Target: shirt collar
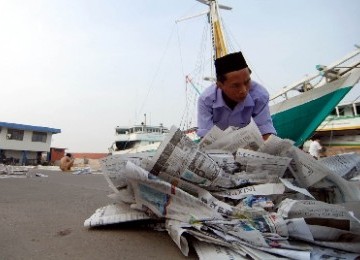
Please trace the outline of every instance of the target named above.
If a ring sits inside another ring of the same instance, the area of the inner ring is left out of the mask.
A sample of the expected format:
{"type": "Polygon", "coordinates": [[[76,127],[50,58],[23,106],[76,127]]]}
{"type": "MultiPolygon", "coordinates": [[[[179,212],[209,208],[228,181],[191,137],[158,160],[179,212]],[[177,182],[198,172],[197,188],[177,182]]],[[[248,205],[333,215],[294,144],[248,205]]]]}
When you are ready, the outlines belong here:
{"type": "MultiPolygon", "coordinates": [[[[222,92],[220,88],[216,87],[215,98],[213,102],[213,108],[228,107],[225,102],[222,96],[222,92]]],[[[244,101],[237,104],[235,108],[236,109],[244,110],[242,109],[245,107],[249,107],[254,106],[254,101],[251,96],[249,92],[244,101]]]]}

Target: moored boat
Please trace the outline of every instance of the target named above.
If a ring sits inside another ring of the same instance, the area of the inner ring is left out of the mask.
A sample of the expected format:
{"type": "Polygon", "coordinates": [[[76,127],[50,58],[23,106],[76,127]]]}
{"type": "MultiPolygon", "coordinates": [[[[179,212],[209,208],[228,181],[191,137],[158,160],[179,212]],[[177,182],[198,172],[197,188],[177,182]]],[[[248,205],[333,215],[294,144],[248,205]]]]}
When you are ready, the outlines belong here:
{"type": "Polygon", "coordinates": [[[319,138],[324,146],[333,148],[331,150],[351,151],[360,149],[360,100],[355,102],[341,102],[321,124],[316,130],[313,136],[315,138],[319,138]]]}
{"type": "Polygon", "coordinates": [[[357,49],[339,61],[329,66],[317,66],[318,72],[299,81],[285,88],[279,93],[271,97],[271,101],[276,101],[282,98],[283,99],[270,107],[271,112],[274,125],[280,137],[293,140],[297,146],[302,145],[305,141],[311,137],[314,132],[325,119],[345,96],[358,82],[360,78],[360,61],[359,56],[360,52],[360,48],[357,49]],[[294,92],[295,96],[289,97],[294,92]],[[318,82],[315,84],[311,82],[318,82]]]}
{"type": "Polygon", "coordinates": [[[119,154],[142,153],[146,152],[148,153],[155,152],[161,142],[169,131],[168,129],[162,125],[156,126],[152,126],[144,124],[139,125],[135,125],[131,127],[125,127],[117,126],[115,129],[115,140],[109,149],[110,154],[119,154]]]}

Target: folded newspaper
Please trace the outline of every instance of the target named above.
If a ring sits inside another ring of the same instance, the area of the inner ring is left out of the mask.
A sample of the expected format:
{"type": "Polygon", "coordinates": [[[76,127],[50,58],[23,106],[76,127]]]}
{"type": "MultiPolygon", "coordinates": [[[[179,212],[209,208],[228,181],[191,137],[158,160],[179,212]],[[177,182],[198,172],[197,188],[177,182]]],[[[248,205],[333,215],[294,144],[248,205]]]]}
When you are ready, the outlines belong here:
{"type": "Polygon", "coordinates": [[[29,168],[25,166],[17,166],[0,164],[0,178],[26,178],[29,171],[29,168]]]}
{"type": "Polygon", "coordinates": [[[339,155],[321,160],[316,160],[308,154],[294,146],[290,140],[284,140],[276,136],[271,136],[264,142],[256,125],[252,122],[246,127],[239,129],[230,128],[224,131],[215,127],[198,143],[193,142],[179,129],[173,127],[154,155],[140,154],[108,156],[102,160],[102,171],[114,193],[110,196],[115,203],[99,209],[83,224],[88,227],[140,220],[162,220],[169,234],[184,255],[188,255],[190,244],[194,247],[200,259],[265,259],[281,257],[293,259],[355,259],[360,256],[360,222],[358,218],[360,202],[360,183],[349,179],[359,174],[360,156],[356,154],[339,155]]]}

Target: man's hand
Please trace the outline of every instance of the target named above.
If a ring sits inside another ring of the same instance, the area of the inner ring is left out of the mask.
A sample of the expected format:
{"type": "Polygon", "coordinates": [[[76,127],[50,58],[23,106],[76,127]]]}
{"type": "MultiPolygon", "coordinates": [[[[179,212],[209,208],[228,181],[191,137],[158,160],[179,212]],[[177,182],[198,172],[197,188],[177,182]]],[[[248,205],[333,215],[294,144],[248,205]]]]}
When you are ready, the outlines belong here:
{"type": "Polygon", "coordinates": [[[266,141],[271,134],[265,134],[263,135],[262,136],[264,141],[266,141]]]}

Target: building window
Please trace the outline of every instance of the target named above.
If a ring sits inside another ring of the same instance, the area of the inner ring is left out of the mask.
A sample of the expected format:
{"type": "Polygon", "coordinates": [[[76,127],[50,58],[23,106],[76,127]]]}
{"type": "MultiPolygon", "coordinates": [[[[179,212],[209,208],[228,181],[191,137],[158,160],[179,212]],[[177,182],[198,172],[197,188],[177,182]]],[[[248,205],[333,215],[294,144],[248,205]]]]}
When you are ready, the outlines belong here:
{"type": "Polygon", "coordinates": [[[23,139],[24,134],[24,130],[12,129],[8,129],[7,134],[7,139],[12,140],[17,140],[22,141],[23,139]]]}
{"type": "Polygon", "coordinates": [[[35,132],[34,130],[32,137],[32,142],[42,142],[46,143],[47,135],[47,133],[43,132],[35,132]]]}

